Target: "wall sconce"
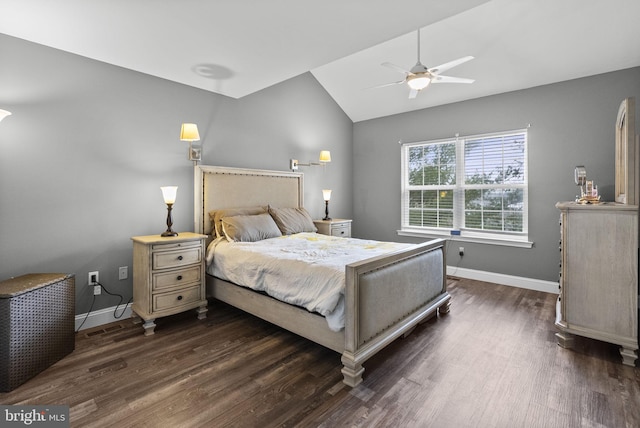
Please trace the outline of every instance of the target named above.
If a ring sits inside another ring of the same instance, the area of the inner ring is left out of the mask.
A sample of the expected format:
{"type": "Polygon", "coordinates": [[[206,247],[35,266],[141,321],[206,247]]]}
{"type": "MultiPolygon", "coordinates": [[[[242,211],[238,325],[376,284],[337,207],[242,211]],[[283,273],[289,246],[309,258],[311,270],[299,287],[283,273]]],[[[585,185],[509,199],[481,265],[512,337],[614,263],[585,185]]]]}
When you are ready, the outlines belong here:
{"type": "Polygon", "coordinates": [[[181,127],[180,140],[189,142],[189,160],[194,161],[194,164],[201,160],[201,147],[192,147],[192,142],[200,140],[198,129],[196,124],[192,123],[183,123],[181,127]]]}
{"type": "Polygon", "coordinates": [[[325,202],[325,217],[321,220],[332,220],[329,216],[329,207],[328,209],[330,199],[331,197],[331,189],[324,189],[322,190],[323,196],[323,198],[325,202]]]}
{"type": "Polygon", "coordinates": [[[161,188],[163,196],[164,201],[167,206],[167,217],[166,222],[167,226],[167,230],[160,235],[163,237],[177,236],[179,234],[172,230],[172,217],[171,213],[173,204],[175,203],[177,191],[178,186],[165,186],[161,188]]]}
{"type": "Polygon", "coordinates": [[[8,111],[0,109],[0,121],[6,117],[11,115],[12,113],[8,111]]]}
{"type": "Polygon", "coordinates": [[[327,162],[331,162],[331,158],[330,151],[326,150],[321,150],[319,157],[319,162],[300,163],[295,159],[290,159],[290,169],[293,171],[297,171],[299,166],[311,166],[316,165],[316,166],[320,165],[325,166],[327,162]]]}

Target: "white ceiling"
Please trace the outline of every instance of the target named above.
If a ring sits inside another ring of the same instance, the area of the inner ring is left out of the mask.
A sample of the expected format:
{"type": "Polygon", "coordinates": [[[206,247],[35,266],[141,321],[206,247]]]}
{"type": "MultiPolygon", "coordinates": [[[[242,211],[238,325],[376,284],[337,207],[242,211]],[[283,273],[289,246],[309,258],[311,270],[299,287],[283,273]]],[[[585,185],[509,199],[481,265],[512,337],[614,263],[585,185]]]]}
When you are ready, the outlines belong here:
{"type": "Polygon", "coordinates": [[[0,0],[0,33],[6,34],[105,62],[232,97],[239,98],[306,72],[310,71],[354,122],[499,93],[561,81],[640,65],[640,0],[322,0],[14,0],[0,0]],[[403,79],[403,75],[379,64],[389,61],[409,70],[416,62],[416,28],[421,28],[421,61],[429,68],[470,54],[476,58],[442,74],[475,79],[473,84],[432,84],[415,99],[407,99],[408,91],[404,84],[374,89],[370,87],[403,79]]]}

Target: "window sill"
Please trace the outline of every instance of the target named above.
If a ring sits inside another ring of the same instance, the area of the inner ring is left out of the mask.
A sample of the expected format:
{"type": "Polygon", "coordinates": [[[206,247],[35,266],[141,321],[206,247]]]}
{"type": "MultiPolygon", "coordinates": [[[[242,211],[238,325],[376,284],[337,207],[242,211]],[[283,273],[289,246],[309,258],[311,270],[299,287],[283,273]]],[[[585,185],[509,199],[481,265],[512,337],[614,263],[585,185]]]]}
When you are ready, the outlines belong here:
{"type": "Polygon", "coordinates": [[[495,236],[474,236],[467,234],[462,230],[461,235],[451,235],[450,233],[437,231],[398,230],[397,233],[399,236],[403,236],[425,238],[441,238],[455,241],[476,243],[524,248],[532,248],[534,244],[524,237],[521,239],[517,238],[519,237],[494,235],[495,236]]]}

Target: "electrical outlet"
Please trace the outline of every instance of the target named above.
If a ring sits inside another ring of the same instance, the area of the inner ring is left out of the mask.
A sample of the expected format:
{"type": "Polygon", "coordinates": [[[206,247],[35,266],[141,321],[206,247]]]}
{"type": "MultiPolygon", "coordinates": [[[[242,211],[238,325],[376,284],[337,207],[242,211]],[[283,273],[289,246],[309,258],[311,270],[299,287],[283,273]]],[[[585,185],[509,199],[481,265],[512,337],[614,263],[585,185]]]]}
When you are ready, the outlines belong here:
{"type": "Polygon", "coordinates": [[[94,293],[92,294],[96,295],[100,295],[101,293],[101,286],[99,285],[94,285],[94,291],[93,289],[94,293]]]}
{"type": "Polygon", "coordinates": [[[119,267],[119,280],[124,280],[128,278],[128,266],[122,266],[124,267],[119,267]]]}
{"type": "Polygon", "coordinates": [[[91,285],[96,285],[98,282],[99,284],[99,271],[93,271],[88,273],[88,284],[91,285]]]}
{"type": "Polygon", "coordinates": [[[460,257],[464,256],[464,247],[459,247],[459,256],[462,256],[460,257]]]}

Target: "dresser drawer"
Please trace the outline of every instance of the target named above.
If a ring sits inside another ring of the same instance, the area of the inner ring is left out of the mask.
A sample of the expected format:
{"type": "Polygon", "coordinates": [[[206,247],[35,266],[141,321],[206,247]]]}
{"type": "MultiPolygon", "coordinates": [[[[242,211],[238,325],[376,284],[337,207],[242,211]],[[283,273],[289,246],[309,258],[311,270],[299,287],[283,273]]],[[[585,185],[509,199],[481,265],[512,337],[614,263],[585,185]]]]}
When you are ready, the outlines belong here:
{"type": "Polygon", "coordinates": [[[152,289],[155,291],[201,281],[201,274],[202,270],[200,265],[195,265],[187,268],[165,272],[157,272],[152,274],[152,289]]]}
{"type": "Polygon", "coordinates": [[[350,237],[350,224],[341,224],[337,225],[335,224],[331,226],[331,234],[332,236],[345,237],[350,237]]]}
{"type": "Polygon", "coordinates": [[[157,293],[153,295],[153,311],[161,311],[168,310],[193,303],[201,300],[201,287],[198,285],[185,289],[167,293],[157,293]]]}
{"type": "Polygon", "coordinates": [[[196,247],[183,249],[179,249],[175,251],[154,251],[152,255],[152,269],[161,269],[179,267],[202,262],[202,255],[201,246],[196,247]]]}

